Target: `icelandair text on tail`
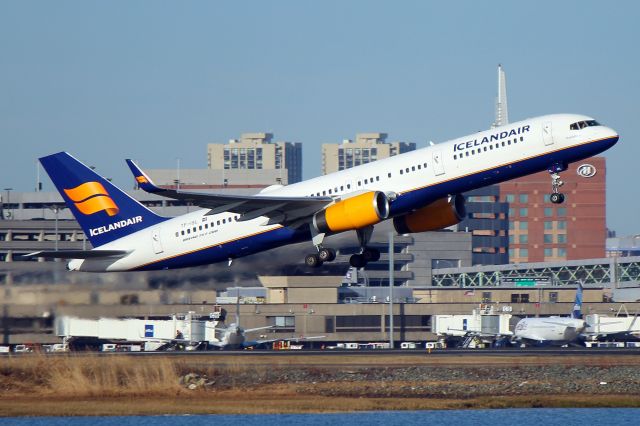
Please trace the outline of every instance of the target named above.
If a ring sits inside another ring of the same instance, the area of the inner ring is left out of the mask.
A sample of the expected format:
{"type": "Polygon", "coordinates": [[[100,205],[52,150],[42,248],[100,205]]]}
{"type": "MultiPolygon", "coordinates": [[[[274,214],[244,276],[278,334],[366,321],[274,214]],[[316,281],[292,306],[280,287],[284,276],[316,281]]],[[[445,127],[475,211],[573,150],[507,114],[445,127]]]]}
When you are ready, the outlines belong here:
{"type": "Polygon", "coordinates": [[[132,225],[136,224],[141,223],[143,219],[142,216],[135,216],[135,217],[124,220],[119,221],[108,225],[90,229],[90,236],[94,236],[105,233],[132,225]]]}

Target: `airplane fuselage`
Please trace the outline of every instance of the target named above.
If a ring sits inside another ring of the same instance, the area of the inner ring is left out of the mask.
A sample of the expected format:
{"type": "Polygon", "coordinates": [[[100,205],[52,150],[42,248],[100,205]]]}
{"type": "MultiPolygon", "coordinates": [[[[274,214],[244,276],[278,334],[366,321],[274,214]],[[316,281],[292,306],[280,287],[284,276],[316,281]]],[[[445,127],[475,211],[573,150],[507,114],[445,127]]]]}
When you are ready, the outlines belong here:
{"type": "MultiPolygon", "coordinates": [[[[579,129],[570,129],[571,124],[592,119],[581,115],[560,114],[534,118],[466,136],[421,149],[279,188],[270,188],[260,195],[278,197],[339,197],[356,192],[379,191],[392,196],[389,218],[412,212],[444,197],[556,167],[561,168],[568,164],[603,152],[617,142],[619,135],[613,130],[601,125],[579,129]]],[[[116,259],[97,259],[73,260],[68,264],[71,270],[98,271],[157,270],[201,265],[234,259],[280,246],[311,239],[310,226],[289,227],[270,223],[266,216],[239,222],[240,215],[230,212],[208,215],[209,209],[201,209],[160,223],[100,246],[103,250],[129,250],[129,255],[116,259]]],[[[112,232],[107,226],[95,232],[112,232]]]]}
{"type": "Polygon", "coordinates": [[[585,322],[581,319],[565,317],[539,317],[537,318],[524,318],[517,323],[514,332],[514,340],[527,344],[540,345],[562,345],[576,341],[586,326],[585,322]]]}

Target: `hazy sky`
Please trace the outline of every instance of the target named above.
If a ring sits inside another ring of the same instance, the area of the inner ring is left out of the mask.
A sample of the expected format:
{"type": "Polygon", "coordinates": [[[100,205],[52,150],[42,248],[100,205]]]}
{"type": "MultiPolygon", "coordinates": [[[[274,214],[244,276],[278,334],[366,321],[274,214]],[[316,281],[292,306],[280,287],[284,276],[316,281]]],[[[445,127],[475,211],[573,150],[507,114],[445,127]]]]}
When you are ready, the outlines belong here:
{"type": "MultiPolygon", "coordinates": [[[[303,142],[305,178],[320,174],[320,144],[354,137],[357,132],[387,131],[390,140],[412,141],[423,147],[428,140],[441,141],[487,128],[493,120],[497,64],[502,62],[507,73],[510,121],[550,113],[571,112],[588,114],[619,131],[622,140],[606,154],[608,164],[608,226],[621,234],[640,233],[638,218],[640,203],[636,164],[640,154],[639,142],[640,56],[639,2],[551,1],[515,2],[304,1],[172,2],[148,1],[0,1],[0,187],[31,191],[35,185],[35,159],[64,149],[126,188],[133,184],[123,158],[135,158],[148,168],[173,168],[180,157],[183,168],[206,168],[206,144],[236,138],[243,132],[271,131],[276,139],[303,142]]],[[[45,190],[54,188],[45,176],[45,190]]]]}

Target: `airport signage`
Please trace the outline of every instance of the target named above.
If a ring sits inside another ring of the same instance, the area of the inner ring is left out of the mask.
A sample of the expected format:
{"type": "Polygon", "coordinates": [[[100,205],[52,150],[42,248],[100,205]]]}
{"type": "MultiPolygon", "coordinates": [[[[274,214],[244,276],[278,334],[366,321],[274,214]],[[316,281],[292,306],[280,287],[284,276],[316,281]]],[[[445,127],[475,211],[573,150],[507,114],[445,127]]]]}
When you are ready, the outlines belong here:
{"type": "Polygon", "coordinates": [[[519,277],[504,277],[500,280],[502,284],[513,285],[516,287],[530,287],[541,286],[550,284],[550,279],[546,277],[524,276],[519,277]]]}
{"type": "Polygon", "coordinates": [[[145,337],[154,337],[154,325],[152,324],[145,324],[145,337]]]}
{"type": "Polygon", "coordinates": [[[597,169],[593,165],[584,163],[586,164],[579,165],[577,169],[577,174],[582,177],[589,178],[590,178],[596,175],[597,171],[597,169]]]}

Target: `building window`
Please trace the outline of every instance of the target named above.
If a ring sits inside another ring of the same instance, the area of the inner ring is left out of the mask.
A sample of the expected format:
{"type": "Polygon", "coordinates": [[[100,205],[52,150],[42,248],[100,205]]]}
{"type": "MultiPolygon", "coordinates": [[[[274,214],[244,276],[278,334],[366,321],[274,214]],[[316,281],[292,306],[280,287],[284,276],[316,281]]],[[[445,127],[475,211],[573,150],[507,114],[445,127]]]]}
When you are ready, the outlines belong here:
{"type": "Polygon", "coordinates": [[[529,303],[529,294],[523,293],[513,293],[515,294],[511,294],[511,303],[529,303]]]}
{"type": "Polygon", "coordinates": [[[509,208],[508,211],[508,216],[510,217],[514,217],[515,215],[515,209],[513,208],[509,208]]]}
{"type": "Polygon", "coordinates": [[[545,203],[549,203],[550,201],[550,194],[545,194],[543,198],[545,203]]]}
{"type": "Polygon", "coordinates": [[[335,321],[335,330],[338,332],[350,332],[373,331],[381,331],[381,317],[378,315],[346,315],[344,316],[336,316],[335,321]]]}
{"type": "Polygon", "coordinates": [[[567,242],[567,238],[566,234],[558,234],[557,237],[557,242],[561,244],[565,244],[567,242]]]}
{"type": "Polygon", "coordinates": [[[557,249],[558,251],[558,257],[566,257],[567,255],[567,253],[566,248],[562,248],[562,247],[557,249]]]}
{"type": "Polygon", "coordinates": [[[492,292],[488,291],[484,292],[482,292],[482,303],[491,303],[492,299],[492,292]]]}
{"type": "Polygon", "coordinates": [[[557,229],[564,229],[562,230],[566,229],[566,221],[558,221],[557,224],[557,229]]]}
{"type": "Polygon", "coordinates": [[[526,234],[523,234],[519,235],[519,243],[522,244],[527,244],[528,242],[528,235],[526,234]]]}
{"type": "Polygon", "coordinates": [[[519,229],[522,230],[527,230],[528,228],[528,222],[524,221],[520,221],[522,222],[519,222],[519,229]]]}
{"type": "Polygon", "coordinates": [[[545,221],[544,224],[544,229],[547,230],[552,230],[553,228],[552,222],[550,221],[545,221]]]}
{"type": "Polygon", "coordinates": [[[553,208],[549,207],[545,207],[547,208],[544,208],[544,216],[547,217],[552,217],[553,215],[553,208]]]}
{"type": "Polygon", "coordinates": [[[509,242],[509,244],[513,244],[514,242],[514,235],[512,235],[510,234],[508,238],[509,242]]]}
{"type": "Polygon", "coordinates": [[[520,194],[519,197],[519,202],[522,203],[528,203],[528,194],[520,194]]]}
{"type": "Polygon", "coordinates": [[[559,209],[558,207],[557,213],[559,217],[565,217],[566,215],[566,207],[560,207],[559,209]]]}
{"type": "Polygon", "coordinates": [[[506,194],[505,199],[505,201],[509,203],[513,203],[515,200],[515,195],[513,194],[506,194]]]}
{"type": "Polygon", "coordinates": [[[544,234],[543,240],[545,244],[549,244],[553,243],[553,234],[544,234]]]}
{"type": "Polygon", "coordinates": [[[520,252],[520,257],[523,258],[528,258],[528,249],[526,248],[522,248],[518,251],[520,252]]]}
{"type": "Polygon", "coordinates": [[[552,257],[553,255],[553,249],[551,248],[545,248],[544,251],[544,256],[547,257],[552,257]]]}
{"type": "Polygon", "coordinates": [[[528,208],[520,208],[520,209],[519,213],[521,217],[527,217],[528,215],[528,208]]]}
{"type": "Polygon", "coordinates": [[[325,333],[334,333],[335,331],[335,318],[331,316],[326,316],[325,319],[325,333]]]}
{"type": "Polygon", "coordinates": [[[266,316],[267,325],[271,326],[278,331],[295,331],[295,316],[266,316]]]}
{"type": "Polygon", "coordinates": [[[432,269],[451,268],[459,268],[460,266],[460,260],[458,259],[432,259],[431,261],[431,265],[432,269]]]}

